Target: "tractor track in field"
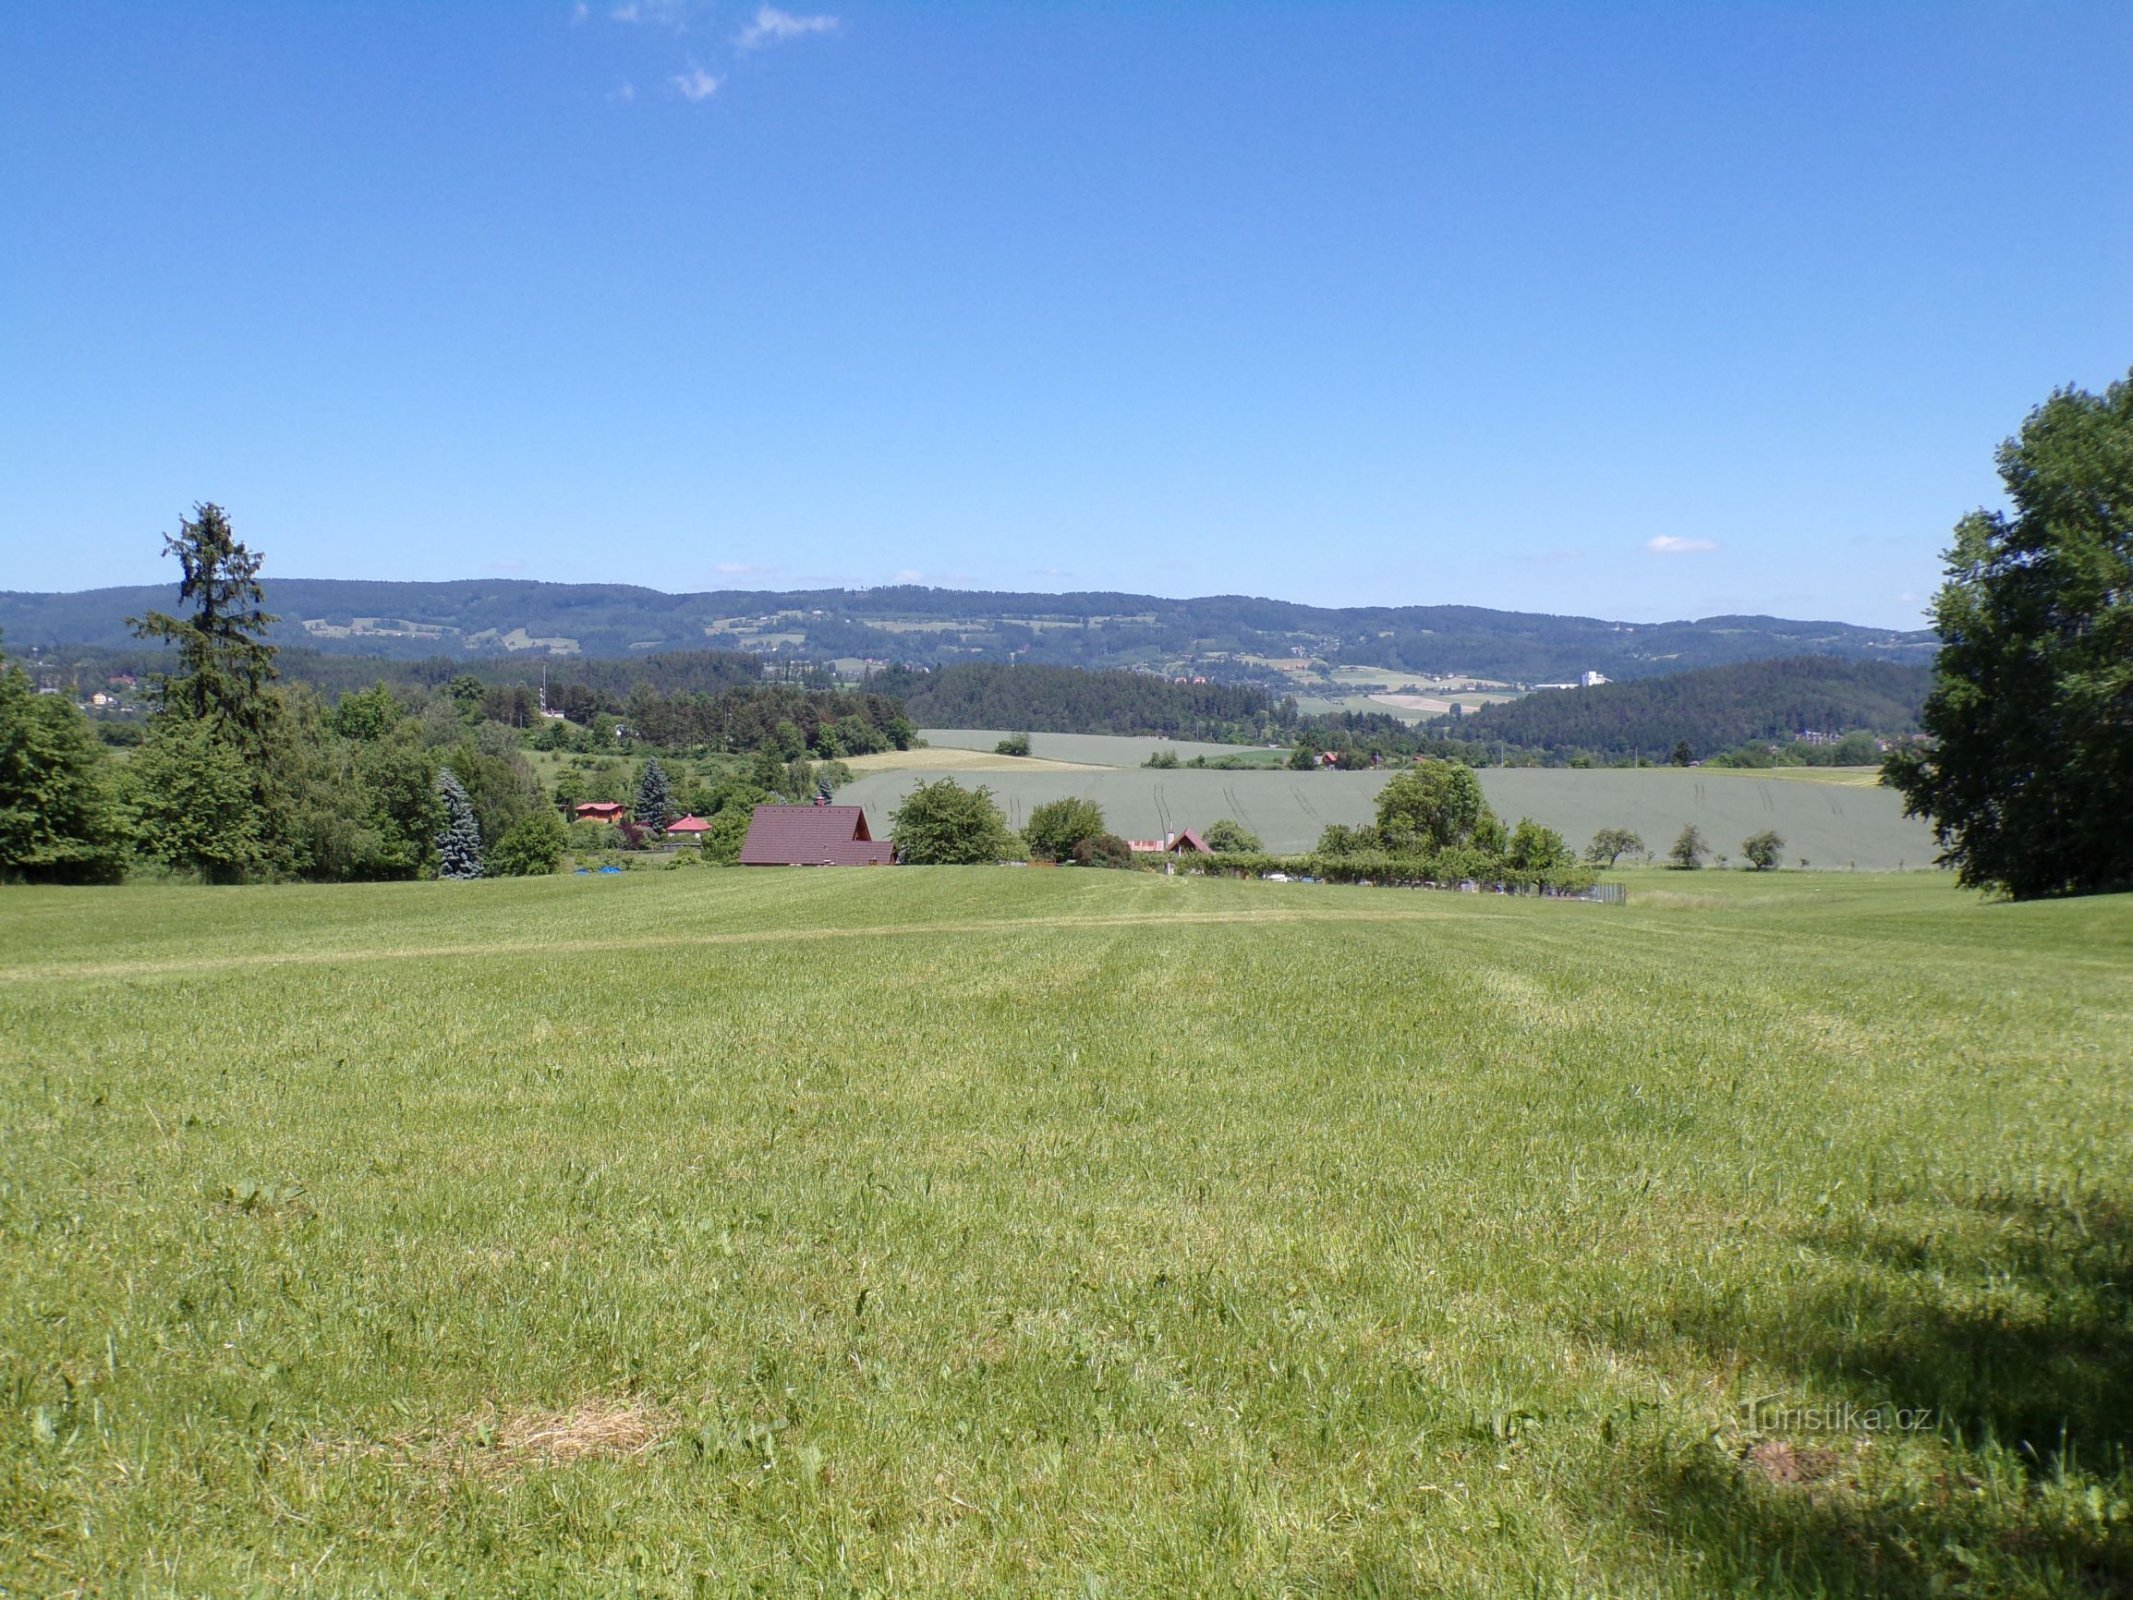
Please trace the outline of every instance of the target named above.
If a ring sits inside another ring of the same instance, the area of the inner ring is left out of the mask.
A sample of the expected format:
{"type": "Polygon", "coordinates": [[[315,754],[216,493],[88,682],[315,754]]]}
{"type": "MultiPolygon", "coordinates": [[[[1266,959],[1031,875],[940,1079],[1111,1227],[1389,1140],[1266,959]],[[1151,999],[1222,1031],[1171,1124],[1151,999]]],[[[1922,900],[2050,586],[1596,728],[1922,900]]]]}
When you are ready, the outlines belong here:
{"type": "Polygon", "coordinates": [[[865,938],[952,935],[1052,934],[1121,928],[1327,924],[1369,925],[1449,920],[1461,915],[1453,909],[1415,908],[1393,911],[1314,911],[1188,912],[1043,919],[1021,918],[923,922],[825,928],[762,929],[526,941],[427,944],[355,949],[268,951],[213,956],[30,965],[0,968],[0,985],[204,974],[284,967],[331,966],[400,961],[628,952],[804,943],[865,938]]]}

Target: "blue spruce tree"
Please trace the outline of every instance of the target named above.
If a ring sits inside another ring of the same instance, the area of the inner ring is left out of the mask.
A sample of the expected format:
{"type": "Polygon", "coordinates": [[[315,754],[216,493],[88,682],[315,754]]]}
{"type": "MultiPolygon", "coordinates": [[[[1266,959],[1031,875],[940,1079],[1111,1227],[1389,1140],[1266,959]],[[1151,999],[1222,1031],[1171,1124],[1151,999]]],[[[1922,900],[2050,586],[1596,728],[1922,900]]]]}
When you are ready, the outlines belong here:
{"type": "Polygon", "coordinates": [[[656,756],[646,760],[640,777],[634,809],[634,820],[639,826],[662,831],[674,815],[674,803],[670,782],[656,756]]]}
{"type": "Polygon", "coordinates": [[[445,822],[437,837],[440,878],[464,880],[479,878],[483,871],[481,834],[472,802],[462,783],[448,766],[439,770],[435,785],[445,807],[445,822]]]}

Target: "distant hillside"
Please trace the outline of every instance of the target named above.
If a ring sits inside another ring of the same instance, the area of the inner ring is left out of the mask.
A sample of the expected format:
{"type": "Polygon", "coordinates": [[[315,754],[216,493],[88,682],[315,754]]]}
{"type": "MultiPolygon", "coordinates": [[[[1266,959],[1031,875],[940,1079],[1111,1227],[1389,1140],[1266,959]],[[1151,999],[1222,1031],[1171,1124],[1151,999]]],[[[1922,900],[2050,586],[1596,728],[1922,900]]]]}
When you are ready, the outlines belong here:
{"type": "MultiPolygon", "coordinates": [[[[922,665],[989,660],[1092,667],[1136,667],[1274,686],[1282,681],[1266,661],[1304,658],[1428,675],[1461,674],[1520,683],[1563,680],[1590,668],[1625,680],[1730,662],[1806,653],[1923,664],[1935,649],[1933,635],[1750,615],[1644,625],[1457,606],[1321,608],[1236,596],[1177,599],[1119,593],[1027,594],[900,588],[782,592],[726,591],[679,595],[621,585],[569,585],[514,581],[399,583],[269,578],[266,604],[283,618],[277,640],[326,652],[410,660],[443,655],[463,658],[620,657],[712,647],[802,660],[842,658],[922,665]]],[[[11,652],[57,645],[124,646],[127,615],[175,606],[174,587],[155,586],[56,594],[0,593],[0,637],[11,652]]]]}
{"type": "Polygon", "coordinates": [[[1786,740],[1803,731],[1835,733],[1859,729],[1884,734],[1913,732],[1932,678],[1928,668],[1877,661],[1846,661],[1820,655],[1732,664],[1588,688],[1544,690],[1438,725],[1465,740],[1488,740],[1553,752],[1587,751],[1599,756],[1664,755],[1684,739],[1699,759],[1750,741],[1786,740]]]}

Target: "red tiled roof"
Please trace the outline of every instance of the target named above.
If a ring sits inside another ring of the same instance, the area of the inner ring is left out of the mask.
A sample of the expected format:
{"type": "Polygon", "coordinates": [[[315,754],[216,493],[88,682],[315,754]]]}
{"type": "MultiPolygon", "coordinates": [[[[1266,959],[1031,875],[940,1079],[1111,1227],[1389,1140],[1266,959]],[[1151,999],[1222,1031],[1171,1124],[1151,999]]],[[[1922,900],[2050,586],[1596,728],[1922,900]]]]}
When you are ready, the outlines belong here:
{"type": "Polygon", "coordinates": [[[871,839],[863,808],[856,806],[788,805],[765,804],[756,806],[740,857],[741,865],[870,865],[894,863],[891,844],[871,839]]]}
{"type": "Polygon", "coordinates": [[[1127,841],[1132,853],[1145,854],[1180,852],[1213,853],[1202,838],[1193,829],[1186,829],[1178,833],[1167,835],[1163,839],[1149,840],[1136,839],[1127,841]]]}
{"type": "Polygon", "coordinates": [[[591,802],[578,805],[575,809],[575,813],[579,818],[593,817],[606,818],[620,816],[625,808],[621,804],[612,802],[591,802]]]}
{"type": "Polygon", "coordinates": [[[711,824],[691,814],[678,819],[669,825],[665,831],[670,834],[680,833],[687,834],[701,834],[709,831],[711,824]]]}

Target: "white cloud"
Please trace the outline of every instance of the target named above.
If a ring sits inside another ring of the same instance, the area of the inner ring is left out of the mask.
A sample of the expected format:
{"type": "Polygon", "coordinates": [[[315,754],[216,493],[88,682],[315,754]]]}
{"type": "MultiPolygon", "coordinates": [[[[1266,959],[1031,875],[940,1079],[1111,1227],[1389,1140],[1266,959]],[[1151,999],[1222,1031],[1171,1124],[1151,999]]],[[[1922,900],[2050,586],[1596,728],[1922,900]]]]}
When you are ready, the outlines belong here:
{"type": "Polygon", "coordinates": [[[681,30],[687,26],[689,6],[686,0],[626,0],[609,10],[609,18],[618,23],[656,25],[681,30]]]}
{"type": "Polygon", "coordinates": [[[577,0],[572,11],[571,21],[574,26],[582,24],[588,20],[590,15],[590,8],[585,0],[577,0]]]}
{"type": "Polygon", "coordinates": [[[837,17],[825,14],[800,16],[785,12],[768,5],[759,7],[754,18],[735,39],[736,47],[743,52],[765,44],[837,31],[841,24],[837,17]]]}
{"type": "Polygon", "coordinates": [[[625,104],[632,102],[636,96],[635,84],[625,79],[614,92],[611,98],[625,104]]]}
{"type": "Polygon", "coordinates": [[[1649,540],[1644,548],[1652,554],[1669,555],[1706,553],[1715,551],[1720,547],[1716,541],[1702,538],[1685,538],[1668,535],[1660,535],[1649,540]]]}
{"type": "Polygon", "coordinates": [[[779,570],[776,566],[731,562],[720,562],[715,565],[714,570],[721,575],[761,575],[774,573],[779,570]]]}
{"type": "Polygon", "coordinates": [[[670,80],[684,97],[693,102],[699,102],[709,98],[716,93],[723,80],[697,67],[692,67],[689,72],[675,76],[670,80]]]}
{"type": "Polygon", "coordinates": [[[921,571],[907,568],[899,570],[890,577],[890,583],[897,585],[914,585],[923,583],[925,574],[921,571]]]}

